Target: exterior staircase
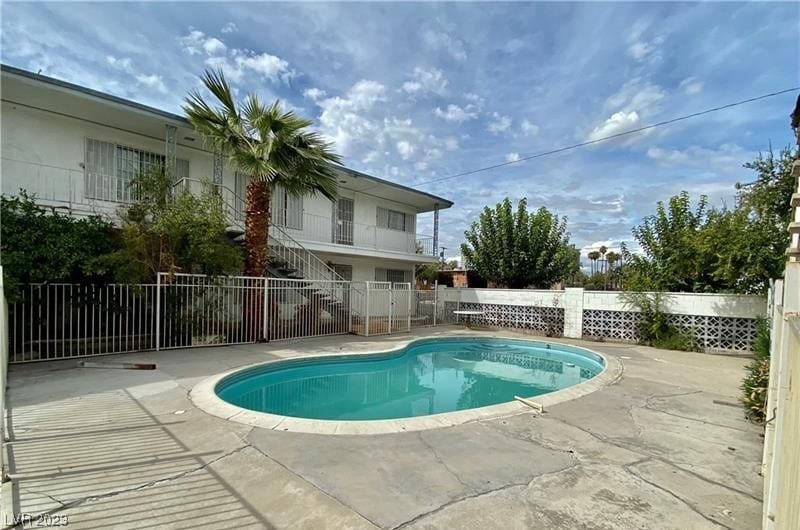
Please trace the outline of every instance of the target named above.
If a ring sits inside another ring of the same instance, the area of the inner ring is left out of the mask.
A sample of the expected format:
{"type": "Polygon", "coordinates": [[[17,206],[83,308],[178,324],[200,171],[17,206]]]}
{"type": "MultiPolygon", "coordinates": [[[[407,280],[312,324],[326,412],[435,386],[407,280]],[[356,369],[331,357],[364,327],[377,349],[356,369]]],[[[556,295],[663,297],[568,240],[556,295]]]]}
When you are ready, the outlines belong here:
{"type": "MultiPolygon", "coordinates": [[[[312,308],[318,308],[327,313],[336,329],[351,331],[350,324],[353,318],[360,318],[359,313],[352,308],[350,303],[351,285],[323,261],[296,240],[279,226],[271,224],[268,243],[270,259],[268,266],[269,278],[279,280],[292,280],[279,283],[283,289],[290,289],[300,294],[312,308]]],[[[239,242],[244,239],[244,221],[245,201],[229,188],[220,184],[213,184],[220,196],[230,224],[227,231],[239,242]]],[[[199,194],[207,184],[201,181],[185,178],[175,183],[174,189],[199,194]]]]}

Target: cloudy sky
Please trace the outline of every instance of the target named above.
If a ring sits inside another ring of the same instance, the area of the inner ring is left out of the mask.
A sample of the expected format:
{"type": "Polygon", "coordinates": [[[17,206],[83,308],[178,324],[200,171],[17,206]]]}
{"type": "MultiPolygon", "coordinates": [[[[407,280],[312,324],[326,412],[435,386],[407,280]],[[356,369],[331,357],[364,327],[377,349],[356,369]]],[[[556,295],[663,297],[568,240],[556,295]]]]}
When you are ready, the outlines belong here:
{"type": "Polygon", "coordinates": [[[241,94],[255,91],[265,99],[279,98],[310,119],[333,140],[349,167],[453,199],[455,207],[442,214],[442,244],[456,250],[465,229],[482,207],[508,196],[568,217],[574,243],[585,249],[630,240],[630,229],[661,200],[683,190],[710,195],[713,204],[730,203],[734,183],[753,176],[740,166],[771,145],[779,147],[789,144],[788,116],[797,94],[788,94],[629,137],[468,176],[435,182],[430,181],[751,97],[800,85],[799,43],[800,4],[513,3],[333,4],[184,3],[46,4],[2,2],[2,62],[179,113],[184,93],[198,86],[198,74],[208,67],[221,68],[241,94]]]}

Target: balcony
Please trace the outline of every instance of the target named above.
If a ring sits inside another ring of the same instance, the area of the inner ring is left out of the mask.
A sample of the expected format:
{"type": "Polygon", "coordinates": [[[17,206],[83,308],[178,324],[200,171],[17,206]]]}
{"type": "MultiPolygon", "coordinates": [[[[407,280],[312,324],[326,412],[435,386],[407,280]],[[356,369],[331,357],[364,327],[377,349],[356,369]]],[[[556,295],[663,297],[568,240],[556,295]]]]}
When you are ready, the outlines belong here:
{"type": "Polygon", "coordinates": [[[304,212],[302,218],[302,228],[282,227],[299,241],[326,243],[368,250],[387,251],[426,256],[436,256],[432,236],[417,234],[349,221],[337,220],[335,226],[332,217],[322,216],[304,212]]]}
{"type": "MultiPolygon", "coordinates": [[[[118,223],[117,208],[132,199],[126,180],[113,176],[91,174],[87,176],[84,170],[69,168],[18,160],[3,156],[2,161],[2,193],[16,196],[21,188],[36,196],[38,202],[76,216],[100,215],[118,223]]],[[[323,216],[304,212],[302,218],[302,228],[281,227],[293,237],[300,242],[314,242],[362,250],[383,251],[430,257],[436,256],[432,236],[418,234],[347,221],[337,221],[335,228],[332,216],[323,216]]],[[[244,221],[244,201],[225,185],[217,185],[233,230],[243,231],[244,221]]],[[[182,179],[175,184],[175,188],[197,194],[202,191],[204,185],[202,181],[194,179],[182,179]]]]}

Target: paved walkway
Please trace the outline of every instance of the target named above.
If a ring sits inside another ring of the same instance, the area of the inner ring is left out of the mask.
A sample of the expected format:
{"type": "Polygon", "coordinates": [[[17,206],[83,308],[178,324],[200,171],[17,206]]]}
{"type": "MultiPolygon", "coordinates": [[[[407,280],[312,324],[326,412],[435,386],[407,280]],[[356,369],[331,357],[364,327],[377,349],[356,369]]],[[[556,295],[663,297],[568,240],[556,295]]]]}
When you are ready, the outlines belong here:
{"type": "MultiPolygon", "coordinates": [[[[350,336],[263,345],[110,356],[113,361],[158,363],[157,371],[76,368],[76,360],[11,366],[8,458],[14,480],[2,486],[2,527],[12,523],[13,513],[66,515],[69,529],[142,528],[377,528],[681,529],[759,529],[762,481],[758,475],[762,444],[759,428],[745,421],[741,409],[717,402],[735,402],[745,359],[665,351],[637,346],[571,341],[621,360],[626,370],[619,382],[582,398],[556,405],[542,415],[528,413],[421,432],[363,436],[313,435],[253,428],[211,416],[194,407],[186,395],[196,382],[227,369],[279,357],[390,346],[409,339],[409,335],[367,339],[350,336]]],[[[418,333],[432,335],[454,332],[439,328],[418,333]]]]}

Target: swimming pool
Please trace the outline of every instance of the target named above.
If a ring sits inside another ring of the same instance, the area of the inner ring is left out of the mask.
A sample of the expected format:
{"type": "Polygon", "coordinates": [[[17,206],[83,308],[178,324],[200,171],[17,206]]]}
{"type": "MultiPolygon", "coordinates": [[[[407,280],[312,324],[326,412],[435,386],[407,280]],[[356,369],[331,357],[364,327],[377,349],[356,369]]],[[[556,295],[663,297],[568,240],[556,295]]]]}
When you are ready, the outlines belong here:
{"type": "Polygon", "coordinates": [[[225,377],[216,384],[214,391],[224,401],[244,409],[291,417],[324,420],[380,420],[415,417],[477,408],[513,401],[516,396],[533,397],[569,387],[593,378],[604,369],[604,358],[586,350],[566,345],[527,340],[482,337],[462,338],[423,339],[415,341],[400,350],[366,355],[347,355],[280,361],[241,370],[225,377]]]}

